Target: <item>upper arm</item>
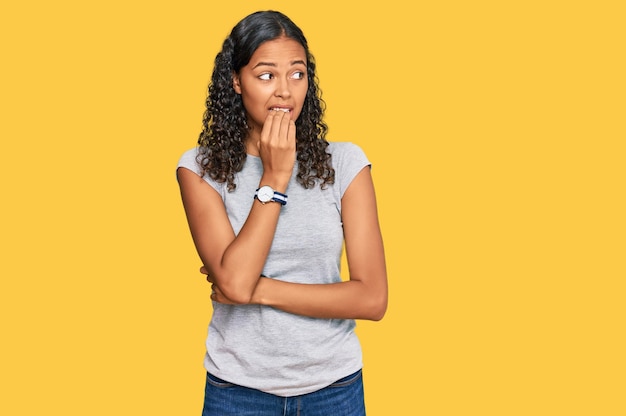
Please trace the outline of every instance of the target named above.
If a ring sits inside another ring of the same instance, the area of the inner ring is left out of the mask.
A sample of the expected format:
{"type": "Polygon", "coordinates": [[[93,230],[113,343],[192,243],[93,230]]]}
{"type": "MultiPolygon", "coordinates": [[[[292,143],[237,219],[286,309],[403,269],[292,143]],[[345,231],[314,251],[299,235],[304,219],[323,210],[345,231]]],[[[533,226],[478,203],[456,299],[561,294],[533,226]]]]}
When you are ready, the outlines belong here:
{"type": "Polygon", "coordinates": [[[235,235],[227,215],[222,199],[216,190],[198,175],[190,170],[180,166],[177,170],[177,176],[187,219],[195,246],[204,265],[208,270],[210,274],[215,275],[220,266],[223,254],[228,246],[234,240],[235,235]]]}
{"type": "Polygon", "coordinates": [[[372,286],[386,297],[387,293],[387,281],[383,242],[379,224],[374,187],[369,166],[363,168],[353,180],[345,192],[342,201],[342,218],[347,257],[351,280],[358,280],[372,286]]]}

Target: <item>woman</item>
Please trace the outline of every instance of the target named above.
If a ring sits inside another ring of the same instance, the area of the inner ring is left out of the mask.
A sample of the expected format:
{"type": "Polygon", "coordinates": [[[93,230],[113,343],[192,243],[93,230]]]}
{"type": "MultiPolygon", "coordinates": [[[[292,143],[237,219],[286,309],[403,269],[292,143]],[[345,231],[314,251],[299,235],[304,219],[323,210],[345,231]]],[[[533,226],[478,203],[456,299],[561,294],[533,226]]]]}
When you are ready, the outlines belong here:
{"type": "Polygon", "coordinates": [[[198,147],[186,152],[179,161],[177,175],[192,237],[204,266],[201,270],[212,284],[213,315],[209,327],[205,365],[207,377],[203,415],[269,415],[298,414],[336,416],[365,414],[361,371],[362,361],[360,344],[354,332],[355,319],[381,320],[387,307],[387,280],[383,247],[369,162],[359,147],[350,143],[328,143],[325,138],[327,127],[322,120],[323,105],[318,88],[314,61],[302,32],[287,16],[273,10],[250,14],[235,26],[216,58],[198,147]],[[351,277],[343,282],[340,275],[340,260],[344,243],[351,277]]]}

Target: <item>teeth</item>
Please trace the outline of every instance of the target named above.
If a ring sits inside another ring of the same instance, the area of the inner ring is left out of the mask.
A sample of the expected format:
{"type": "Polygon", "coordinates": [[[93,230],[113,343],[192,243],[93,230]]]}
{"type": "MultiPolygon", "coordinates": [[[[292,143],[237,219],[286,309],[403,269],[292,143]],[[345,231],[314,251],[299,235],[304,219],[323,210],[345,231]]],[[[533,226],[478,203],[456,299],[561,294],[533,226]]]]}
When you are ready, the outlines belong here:
{"type": "Polygon", "coordinates": [[[282,111],[287,113],[291,111],[290,110],[286,108],[271,108],[272,111],[282,111]]]}

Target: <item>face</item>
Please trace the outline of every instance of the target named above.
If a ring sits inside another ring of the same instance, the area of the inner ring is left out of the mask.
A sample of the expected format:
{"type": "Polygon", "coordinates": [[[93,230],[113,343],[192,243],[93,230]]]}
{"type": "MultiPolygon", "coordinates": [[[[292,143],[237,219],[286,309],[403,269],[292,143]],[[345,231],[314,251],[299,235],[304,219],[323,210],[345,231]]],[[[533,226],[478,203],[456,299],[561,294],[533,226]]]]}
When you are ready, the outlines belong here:
{"type": "Polygon", "coordinates": [[[277,110],[289,112],[290,118],[296,120],[301,112],[308,88],[306,52],[300,43],[290,38],[279,38],[262,43],[253,54],[248,64],[233,76],[233,86],[236,93],[241,95],[243,104],[248,116],[248,124],[251,128],[250,137],[259,137],[268,112],[277,110]]]}

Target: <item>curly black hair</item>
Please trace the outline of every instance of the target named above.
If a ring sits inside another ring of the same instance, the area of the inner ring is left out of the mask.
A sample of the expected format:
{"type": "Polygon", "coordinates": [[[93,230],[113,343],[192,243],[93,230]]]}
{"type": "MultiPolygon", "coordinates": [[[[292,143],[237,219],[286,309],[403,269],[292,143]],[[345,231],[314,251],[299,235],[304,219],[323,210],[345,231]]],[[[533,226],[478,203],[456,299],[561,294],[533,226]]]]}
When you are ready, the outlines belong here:
{"type": "Polygon", "coordinates": [[[297,181],[306,189],[313,188],[318,181],[323,189],[334,182],[335,173],[331,163],[331,155],[325,151],[329,142],[325,139],[328,128],[323,119],[325,104],[321,97],[314,58],[310,52],[303,32],[285,15],[276,11],[260,11],[247,16],[236,25],[224,42],[221,51],[217,54],[206,101],[206,110],[203,117],[203,128],[198,138],[199,151],[197,160],[202,172],[217,182],[226,183],[229,191],[236,189],[235,174],[242,170],[246,157],[245,140],[248,134],[247,115],[240,96],[233,89],[233,73],[237,73],[247,64],[258,47],[264,42],[282,37],[288,37],[300,43],[306,52],[307,66],[308,88],[301,113],[296,121],[297,141],[296,145],[298,166],[297,181]]]}

